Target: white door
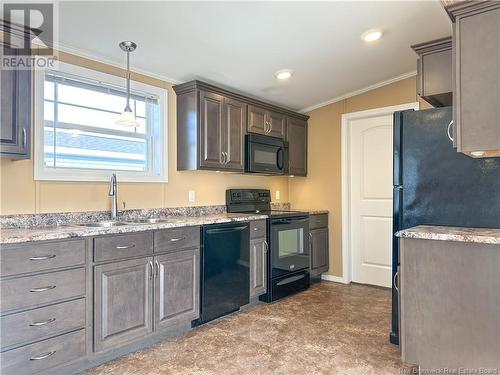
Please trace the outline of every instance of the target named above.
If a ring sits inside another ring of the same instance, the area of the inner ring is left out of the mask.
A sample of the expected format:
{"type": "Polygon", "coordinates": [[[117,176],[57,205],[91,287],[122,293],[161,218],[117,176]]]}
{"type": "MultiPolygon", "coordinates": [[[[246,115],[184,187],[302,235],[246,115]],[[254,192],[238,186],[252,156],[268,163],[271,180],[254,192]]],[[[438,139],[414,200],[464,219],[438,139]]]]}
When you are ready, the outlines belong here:
{"type": "Polygon", "coordinates": [[[392,253],[393,167],[393,111],[407,108],[399,108],[394,110],[384,109],[361,112],[345,115],[348,119],[347,127],[349,148],[348,153],[350,233],[350,240],[352,281],[365,284],[369,284],[387,287],[391,287],[392,253]]]}

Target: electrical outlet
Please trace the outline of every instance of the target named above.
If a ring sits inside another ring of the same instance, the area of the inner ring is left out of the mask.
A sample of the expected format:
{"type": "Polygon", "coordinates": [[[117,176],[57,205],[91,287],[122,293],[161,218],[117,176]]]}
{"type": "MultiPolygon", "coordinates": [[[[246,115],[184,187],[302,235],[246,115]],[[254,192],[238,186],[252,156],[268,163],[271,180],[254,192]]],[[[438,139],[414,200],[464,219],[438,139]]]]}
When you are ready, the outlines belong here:
{"type": "Polygon", "coordinates": [[[195,191],[191,190],[188,193],[188,198],[189,202],[195,202],[195,191]]]}
{"type": "Polygon", "coordinates": [[[275,193],[275,198],[276,200],[280,200],[280,192],[278,189],[275,193]]]}

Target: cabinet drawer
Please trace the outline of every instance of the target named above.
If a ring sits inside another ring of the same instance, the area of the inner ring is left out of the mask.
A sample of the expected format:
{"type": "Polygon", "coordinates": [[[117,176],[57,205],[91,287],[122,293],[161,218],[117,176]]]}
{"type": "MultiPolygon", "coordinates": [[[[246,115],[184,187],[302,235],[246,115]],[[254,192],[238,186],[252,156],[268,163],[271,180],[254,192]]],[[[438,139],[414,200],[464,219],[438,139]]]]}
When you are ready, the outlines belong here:
{"type": "Polygon", "coordinates": [[[85,299],[78,299],[78,300],[67,302],[10,315],[0,318],[1,336],[1,348],[33,341],[48,337],[55,336],[60,333],[74,329],[84,328],[85,324],[85,299]]]}
{"type": "Polygon", "coordinates": [[[250,239],[258,238],[262,238],[266,237],[266,220],[258,220],[254,221],[250,221],[250,239]]]}
{"type": "Polygon", "coordinates": [[[3,248],[0,253],[1,265],[1,276],[3,277],[18,274],[41,271],[61,267],[80,265],[85,264],[85,240],[76,240],[74,241],[69,241],[42,243],[32,244],[25,246],[20,246],[3,248]]]}
{"type": "Polygon", "coordinates": [[[312,215],[310,216],[309,227],[311,229],[326,227],[328,226],[328,214],[315,214],[317,215],[312,215]]]}
{"type": "Polygon", "coordinates": [[[94,260],[95,262],[139,256],[146,255],[151,255],[153,252],[153,234],[149,232],[147,233],[139,233],[111,236],[95,238],[94,241],[94,260]]]}
{"type": "Polygon", "coordinates": [[[0,354],[1,361],[1,373],[4,375],[28,375],[37,373],[80,358],[84,356],[86,352],[85,347],[85,330],[81,330],[22,347],[4,352],[0,354]]]}
{"type": "Polygon", "coordinates": [[[170,229],[155,232],[154,237],[154,249],[155,253],[162,252],[169,252],[187,248],[200,247],[200,226],[193,226],[191,227],[186,227],[170,229]]]}
{"type": "Polygon", "coordinates": [[[85,295],[85,283],[86,277],[84,268],[79,268],[65,271],[60,271],[38,275],[6,280],[0,282],[0,289],[2,297],[0,304],[0,310],[2,312],[34,306],[41,304],[49,303],[68,298],[85,295]]]}

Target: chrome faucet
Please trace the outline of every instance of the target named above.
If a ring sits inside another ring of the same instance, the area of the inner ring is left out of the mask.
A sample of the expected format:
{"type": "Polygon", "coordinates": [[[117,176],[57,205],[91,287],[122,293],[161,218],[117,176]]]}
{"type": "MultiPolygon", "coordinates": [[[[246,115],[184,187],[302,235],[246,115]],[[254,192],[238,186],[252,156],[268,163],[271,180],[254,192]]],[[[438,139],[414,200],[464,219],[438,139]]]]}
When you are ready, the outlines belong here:
{"type": "Polygon", "coordinates": [[[112,220],[116,220],[118,215],[117,200],[117,185],[116,174],[112,173],[109,184],[109,190],[108,195],[112,197],[111,214],[111,218],[112,220]]]}

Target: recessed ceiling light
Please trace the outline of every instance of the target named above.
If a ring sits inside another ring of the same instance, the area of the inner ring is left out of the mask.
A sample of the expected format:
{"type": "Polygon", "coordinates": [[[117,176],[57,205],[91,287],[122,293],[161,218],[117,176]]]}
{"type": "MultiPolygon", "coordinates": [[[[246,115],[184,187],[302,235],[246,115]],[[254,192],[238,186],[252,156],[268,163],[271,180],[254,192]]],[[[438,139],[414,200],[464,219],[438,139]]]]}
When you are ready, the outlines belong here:
{"type": "Polygon", "coordinates": [[[292,76],[293,72],[292,70],[288,69],[282,69],[284,70],[280,70],[275,73],[275,77],[278,79],[283,80],[289,79],[292,76]]]}
{"type": "Polygon", "coordinates": [[[485,155],[485,152],[483,151],[473,151],[472,150],[471,155],[476,157],[480,157],[485,155]]]}
{"type": "Polygon", "coordinates": [[[377,40],[381,38],[382,34],[382,31],[378,30],[369,30],[362,34],[361,37],[365,42],[372,42],[377,40]]]}

